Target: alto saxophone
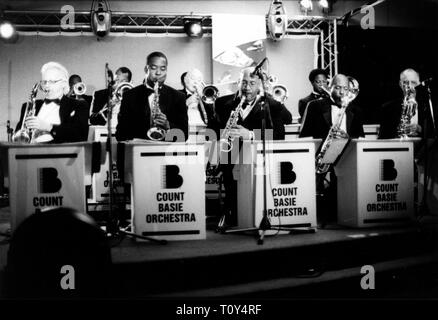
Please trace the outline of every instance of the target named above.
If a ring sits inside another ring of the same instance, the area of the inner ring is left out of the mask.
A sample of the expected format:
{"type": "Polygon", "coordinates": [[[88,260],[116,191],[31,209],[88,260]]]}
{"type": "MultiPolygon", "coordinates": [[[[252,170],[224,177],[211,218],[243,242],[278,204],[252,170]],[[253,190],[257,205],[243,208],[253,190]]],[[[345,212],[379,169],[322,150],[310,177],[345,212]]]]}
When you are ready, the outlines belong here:
{"type": "Polygon", "coordinates": [[[417,107],[417,103],[414,96],[415,90],[408,85],[404,85],[404,97],[402,105],[402,110],[401,115],[400,122],[397,128],[398,137],[404,139],[408,138],[408,127],[411,123],[412,117],[415,115],[417,107]]]}
{"type": "MultiPolygon", "coordinates": [[[[151,117],[152,121],[156,118],[157,114],[161,112],[159,104],[159,82],[155,80],[154,87],[154,98],[152,104],[151,113],[151,117]]],[[[158,126],[153,126],[148,130],[147,135],[151,140],[156,141],[160,141],[164,140],[165,136],[165,130],[162,128],[158,126]]]]}

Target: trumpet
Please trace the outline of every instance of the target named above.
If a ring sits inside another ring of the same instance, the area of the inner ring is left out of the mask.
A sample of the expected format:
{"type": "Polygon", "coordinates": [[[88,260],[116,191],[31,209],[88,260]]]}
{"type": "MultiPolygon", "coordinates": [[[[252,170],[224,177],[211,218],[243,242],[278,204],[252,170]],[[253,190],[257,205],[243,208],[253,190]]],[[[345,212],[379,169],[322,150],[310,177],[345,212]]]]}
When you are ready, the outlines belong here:
{"type": "Polygon", "coordinates": [[[272,89],[272,96],[274,99],[275,100],[283,104],[285,104],[284,103],[288,97],[288,92],[287,88],[283,85],[279,84],[275,85],[274,85],[272,89]]]}
{"type": "Polygon", "coordinates": [[[82,82],[78,82],[80,83],[76,83],[73,87],[73,91],[76,96],[79,96],[85,94],[86,90],[87,89],[85,84],[82,82]]]}
{"type": "Polygon", "coordinates": [[[217,87],[213,85],[204,85],[204,87],[202,93],[202,101],[209,104],[213,104],[216,100],[219,95],[219,91],[217,87]]]}
{"type": "MultiPolygon", "coordinates": [[[[116,87],[113,92],[112,97],[110,101],[110,103],[112,107],[112,118],[118,114],[120,106],[124,92],[133,88],[135,86],[129,82],[120,82],[116,87]]],[[[104,113],[108,111],[108,105],[105,105],[99,112],[105,120],[107,122],[107,118],[104,113]]]]}
{"type": "Polygon", "coordinates": [[[36,104],[35,104],[37,92],[41,87],[41,82],[37,82],[32,88],[29,100],[26,105],[26,109],[23,117],[20,129],[13,135],[12,140],[13,142],[22,143],[33,143],[33,130],[27,128],[25,123],[28,118],[34,116],[36,111],[36,104]]]}

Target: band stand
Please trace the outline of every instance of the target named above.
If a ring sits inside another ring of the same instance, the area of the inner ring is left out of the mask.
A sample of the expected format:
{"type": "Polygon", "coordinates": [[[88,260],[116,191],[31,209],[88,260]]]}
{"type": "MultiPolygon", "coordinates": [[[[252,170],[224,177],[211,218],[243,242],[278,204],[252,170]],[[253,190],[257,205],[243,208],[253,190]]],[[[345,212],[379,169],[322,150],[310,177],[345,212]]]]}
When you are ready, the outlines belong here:
{"type": "Polygon", "coordinates": [[[108,67],[108,62],[105,66],[106,70],[106,76],[107,90],[108,94],[107,99],[108,112],[107,119],[107,127],[108,133],[106,143],[106,150],[108,154],[109,164],[108,173],[109,171],[109,197],[108,212],[106,224],[106,232],[109,237],[128,236],[161,244],[167,244],[167,240],[160,239],[156,239],[140,235],[130,232],[125,231],[120,228],[120,213],[113,210],[114,206],[114,191],[113,180],[112,151],[113,153],[111,140],[112,136],[111,134],[112,130],[112,109],[113,107],[111,103],[112,97],[112,87],[114,83],[112,71],[108,67]]]}
{"type": "MultiPolygon", "coordinates": [[[[266,178],[267,174],[266,155],[266,118],[268,113],[270,120],[271,118],[269,106],[266,102],[265,89],[261,99],[261,110],[263,115],[262,120],[261,136],[262,144],[262,149],[263,185],[263,203],[262,218],[259,227],[254,228],[236,229],[227,229],[224,224],[226,212],[221,218],[218,225],[217,230],[223,234],[228,233],[245,233],[251,231],[258,231],[258,235],[257,244],[260,245],[264,244],[264,238],[267,230],[271,230],[279,232],[282,231],[286,231],[290,233],[314,233],[315,229],[311,228],[307,228],[281,227],[281,226],[273,228],[267,213],[267,183],[266,178]]],[[[261,80],[264,85],[265,83],[265,75],[258,71],[257,75],[261,80]]]]}
{"type": "Polygon", "coordinates": [[[428,192],[428,183],[429,179],[428,175],[429,157],[429,149],[432,145],[436,143],[437,134],[432,101],[431,96],[431,92],[430,85],[428,81],[426,81],[424,86],[426,87],[427,97],[428,102],[424,109],[424,117],[423,134],[422,138],[423,142],[424,150],[423,156],[424,160],[423,162],[424,166],[423,179],[423,191],[421,203],[420,203],[417,215],[417,219],[420,220],[425,216],[437,216],[432,214],[430,210],[427,198],[428,192]],[[432,135],[433,141],[430,147],[428,141],[428,123],[427,119],[429,115],[430,116],[433,128],[432,129],[432,135]]]}

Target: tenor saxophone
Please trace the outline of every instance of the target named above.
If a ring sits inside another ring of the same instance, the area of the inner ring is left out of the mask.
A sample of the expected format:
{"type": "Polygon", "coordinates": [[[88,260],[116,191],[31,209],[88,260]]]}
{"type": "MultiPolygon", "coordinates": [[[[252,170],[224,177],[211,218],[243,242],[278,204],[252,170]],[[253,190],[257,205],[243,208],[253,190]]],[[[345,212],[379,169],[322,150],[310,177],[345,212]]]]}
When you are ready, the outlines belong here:
{"type": "Polygon", "coordinates": [[[239,116],[240,111],[241,113],[242,107],[243,105],[246,100],[246,96],[242,96],[241,100],[237,107],[232,111],[231,112],[226,124],[226,125],[222,132],[220,139],[220,150],[223,152],[230,152],[233,148],[233,144],[234,140],[231,136],[230,133],[232,128],[237,124],[239,116]]]}
{"type": "Polygon", "coordinates": [[[415,90],[408,85],[404,85],[404,97],[402,105],[402,109],[401,116],[399,124],[397,128],[398,137],[404,139],[408,138],[408,127],[411,123],[412,117],[416,114],[417,104],[414,97],[415,90]]]}

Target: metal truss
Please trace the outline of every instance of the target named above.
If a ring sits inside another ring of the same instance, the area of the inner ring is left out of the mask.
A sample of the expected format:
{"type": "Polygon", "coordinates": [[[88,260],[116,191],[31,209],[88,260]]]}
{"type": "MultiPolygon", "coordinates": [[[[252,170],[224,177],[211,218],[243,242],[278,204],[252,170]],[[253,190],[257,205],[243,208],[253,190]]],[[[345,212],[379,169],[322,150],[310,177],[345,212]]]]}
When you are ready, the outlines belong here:
{"type": "Polygon", "coordinates": [[[287,30],[288,34],[311,34],[319,36],[319,53],[318,66],[327,71],[331,79],[338,72],[337,31],[337,17],[323,17],[301,16],[294,17],[290,18],[289,17],[287,30]]]}
{"type": "MultiPolygon", "coordinates": [[[[184,28],[184,21],[187,19],[195,19],[201,21],[204,34],[211,34],[212,30],[212,19],[211,15],[175,15],[157,14],[142,12],[111,12],[111,33],[130,33],[181,34],[185,33],[184,28]]],[[[326,70],[332,78],[338,71],[337,62],[337,18],[333,17],[295,16],[288,19],[287,34],[311,34],[319,36],[318,66],[326,70]]],[[[58,32],[62,33],[87,32],[92,32],[91,23],[91,11],[74,11],[74,28],[68,29],[62,27],[61,21],[66,14],[59,11],[48,11],[36,10],[28,11],[6,10],[3,13],[5,19],[14,24],[19,32],[58,32]]]]}
{"type": "MultiPolygon", "coordinates": [[[[111,33],[122,33],[126,32],[133,33],[184,33],[184,21],[189,18],[198,20],[202,23],[203,33],[211,33],[212,27],[211,16],[191,15],[167,15],[136,12],[111,12],[111,33]]],[[[82,32],[92,32],[91,23],[91,11],[74,11],[74,28],[63,28],[61,21],[68,14],[57,11],[22,11],[4,10],[4,19],[8,20],[15,25],[18,31],[53,32],[60,32],[69,33],[81,31],[82,32]]]]}

